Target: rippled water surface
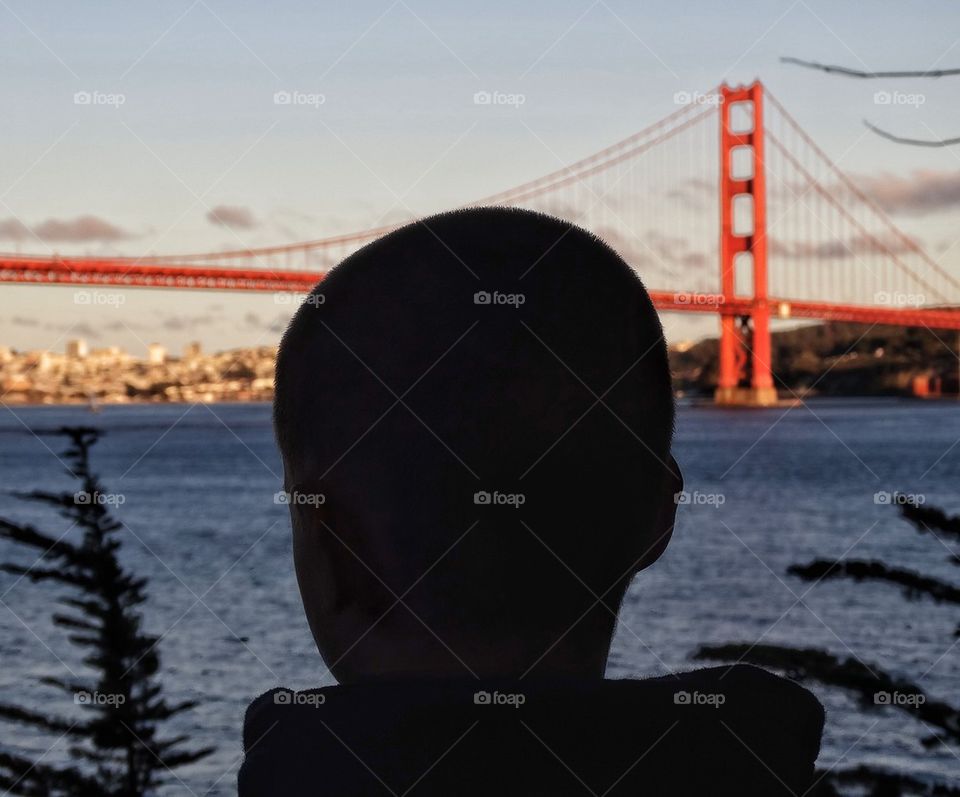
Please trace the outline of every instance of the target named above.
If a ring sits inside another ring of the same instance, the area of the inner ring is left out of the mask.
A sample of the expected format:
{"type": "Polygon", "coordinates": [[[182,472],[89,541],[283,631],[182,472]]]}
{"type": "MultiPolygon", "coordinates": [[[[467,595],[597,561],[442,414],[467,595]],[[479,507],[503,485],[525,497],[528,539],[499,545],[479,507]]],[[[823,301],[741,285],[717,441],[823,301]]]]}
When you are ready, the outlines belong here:
{"type": "MultiPolygon", "coordinates": [[[[662,561],[638,578],[628,595],[608,671],[612,677],[639,676],[692,667],[689,655],[702,642],[755,641],[821,647],[918,680],[930,694],[956,701],[960,690],[960,645],[952,647],[958,619],[955,607],[908,601],[888,586],[834,582],[810,586],[785,573],[789,564],[819,557],[879,558],[958,582],[960,571],[947,562],[948,551],[933,538],[917,534],[875,495],[896,490],[923,494],[928,502],[960,513],[960,406],[946,403],[837,400],[787,410],[723,411],[710,407],[683,407],[678,418],[676,449],[693,501],[681,508],[677,535],[662,561]]],[[[69,423],[95,424],[109,431],[95,450],[95,464],[108,488],[127,498],[119,513],[130,530],[123,556],[135,571],[150,578],[147,628],[162,636],[163,680],[171,697],[199,699],[203,705],[179,720],[198,745],[217,745],[217,754],[181,772],[169,793],[228,794],[234,792],[243,710],[251,698],[278,683],[298,688],[319,685],[323,669],[302,614],[293,574],[285,508],[271,500],[281,481],[267,405],[165,406],[109,407],[95,417],[80,408],[18,408],[0,415],[0,479],[5,490],[71,486],[55,456],[63,441],[33,436],[26,431],[69,423]]],[[[0,700],[68,714],[75,709],[58,693],[36,683],[39,675],[67,676],[64,662],[75,667],[74,653],[50,622],[51,590],[0,573],[2,653],[0,700]]],[[[956,774],[957,760],[950,751],[927,752],[916,742],[928,729],[888,709],[864,714],[844,696],[817,688],[830,713],[821,764],[883,763],[919,773],[956,774]]],[[[0,499],[0,515],[34,521],[58,536],[67,526],[4,494],[0,499]]],[[[2,726],[2,737],[40,754],[51,740],[2,726]]],[[[2,560],[29,555],[2,544],[2,560]]]]}

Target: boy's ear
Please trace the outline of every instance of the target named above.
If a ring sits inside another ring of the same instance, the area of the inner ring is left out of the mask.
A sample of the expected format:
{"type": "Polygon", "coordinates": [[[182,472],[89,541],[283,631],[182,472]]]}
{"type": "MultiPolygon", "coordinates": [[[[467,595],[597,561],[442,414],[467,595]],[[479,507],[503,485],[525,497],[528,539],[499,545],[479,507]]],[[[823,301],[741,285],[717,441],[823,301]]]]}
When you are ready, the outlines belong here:
{"type": "Polygon", "coordinates": [[[638,559],[637,572],[647,568],[659,559],[666,549],[672,537],[678,503],[676,495],[682,492],[684,485],[682,471],[671,454],[666,464],[663,485],[657,500],[656,519],[651,529],[651,535],[645,540],[638,559]]]}

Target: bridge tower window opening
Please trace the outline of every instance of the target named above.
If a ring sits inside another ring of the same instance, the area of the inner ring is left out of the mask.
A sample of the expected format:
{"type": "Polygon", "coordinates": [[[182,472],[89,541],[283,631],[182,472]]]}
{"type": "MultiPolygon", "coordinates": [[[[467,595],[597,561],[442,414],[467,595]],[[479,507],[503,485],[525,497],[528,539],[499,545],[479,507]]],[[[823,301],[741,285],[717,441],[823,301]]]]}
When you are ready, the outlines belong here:
{"type": "Polygon", "coordinates": [[[754,132],[755,118],[755,104],[752,98],[738,101],[730,101],[729,95],[720,94],[723,98],[723,104],[728,106],[727,119],[727,127],[730,133],[737,135],[749,134],[754,132]]]}
{"type": "Polygon", "coordinates": [[[746,146],[738,146],[731,149],[730,154],[730,164],[729,168],[732,179],[739,181],[750,180],[754,177],[754,151],[752,147],[746,146]]]}
{"type": "Polygon", "coordinates": [[[754,264],[753,255],[751,251],[744,251],[735,254],[735,279],[734,288],[736,296],[750,297],[752,293],[754,264]]]}
{"type": "Polygon", "coordinates": [[[754,197],[748,193],[741,193],[733,197],[733,206],[732,210],[733,220],[733,235],[742,238],[754,236],[755,226],[755,220],[754,197]]]}

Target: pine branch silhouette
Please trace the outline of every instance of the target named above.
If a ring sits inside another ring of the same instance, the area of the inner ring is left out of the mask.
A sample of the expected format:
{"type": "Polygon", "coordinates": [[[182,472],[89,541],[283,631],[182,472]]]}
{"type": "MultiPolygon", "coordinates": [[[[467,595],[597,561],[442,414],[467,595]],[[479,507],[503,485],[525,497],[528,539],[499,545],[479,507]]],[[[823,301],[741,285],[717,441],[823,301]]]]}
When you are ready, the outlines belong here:
{"type": "Polygon", "coordinates": [[[139,609],[146,600],[146,581],[125,569],[118,560],[122,524],[112,514],[111,499],[90,467],[90,450],[102,433],[90,427],[63,427],[53,432],[69,439],[65,457],[81,489],[74,493],[37,490],[16,494],[19,498],[55,509],[81,533],[77,543],[61,539],[33,527],[0,518],[0,536],[40,554],[32,566],[4,562],[0,569],[32,582],[51,582],[71,590],[56,601],[66,609],[53,613],[53,623],[67,631],[70,642],[84,651],[83,662],[92,673],[91,681],[42,678],[41,682],[70,694],[83,716],[76,720],[11,705],[0,705],[0,720],[36,728],[69,739],[72,766],[53,766],[0,748],[0,787],[19,795],[99,797],[141,797],[153,792],[171,770],[207,757],[214,748],[186,749],[187,736],[163,737],[160,729],[169,718],[195,707],[195,700],[170,704],[164,699],[159,679],[158,637],[144,633],[139,609]]]}
{"type": "Polygon", "coordinates": [[[941,510],[935,507],[928,507],[912,503],[905,503],[900,506],[902,516],[913,524],[919,533],[928,533],[936,535],[937,530],[956,541],[960,542],[960,516],[949,516],[941,510]]]}
{"type": "Polygon", "coordinates": [[[949,583],[911,570],[891,567],[880,561],[860,560],[836,560],[816,559],[805,565],[792,565],[786,569],[788,573],[798,576],[806,581],[816,581],[839,578],[848,578],[858,582],[865,581],[878,581],[892,584],[902,587],[906,597],[913,599],[923,596],[929,597],[936,602],[960,604],[960,588],[949,583]]]}
{"type": "MultiPolygon", "coordinates": [[[[782,671],[790,678],[800,681],[813,681],[852,693],[866,709],[894,708],[926,724],[935,734],[919,739],[924,748],[960,742],[960,708],[943,701],[933,700],[916,684],[851,657],[841,659],[826,651],[765,644],[734,643],[702,646],[694,652],[693,659],[718,661],[745,662],[782,671]]],[[[924,598],[953,605],[960,603],[960,587],[943,580],[874,560],[840,560],[816,559],[808,563],[791,565],[786,572],[812,582],[828,579],[849,579],[856,582],[873,581],[900,587],[908,599],[924,598]]],[[[952,797],[960,794],[957,783],[932,782],[870,766],[822,772],[811,797],[839,797],[846,794],[898,797],[931,796],[952,797]]],[[[919,533],[926,534],[945,544],[941,536],[960,541],[960,517],[951,517],[939,509],[920,505],[915,502],[897,502],[901,513],[919,533]]],[[[960,555],[952,551],[948,560],[960,565],[960,555]]]]}

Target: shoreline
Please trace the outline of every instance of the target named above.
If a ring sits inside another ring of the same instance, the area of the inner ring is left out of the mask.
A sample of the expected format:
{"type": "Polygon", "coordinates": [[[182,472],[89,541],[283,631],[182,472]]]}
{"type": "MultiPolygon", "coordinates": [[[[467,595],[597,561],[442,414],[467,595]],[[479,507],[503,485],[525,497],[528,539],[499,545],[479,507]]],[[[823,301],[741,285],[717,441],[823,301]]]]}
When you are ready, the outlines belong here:
{"type": "MultiPolygon", "coordinates": [[[[801,406],[808,401],[854,401],[893,400],[921,405],[930,404],[955,403],[960,401],[960,396],[950,395],[923,397],[885,393],[881,394],[822,395],[806,396],[781,396],[776,404],[766,407],[719,405],[709,396],[676,396],[677,407],[697,408],[712,407],[736,411],[762,409],[781,409],[801,406]]],[[[0,403],[9,409],[22,408],[26,409],[47,408],[59,409],[70,408],[88,408],[93,416],[108,408],[129,407],[155,407],[166,406],[177,407],[203,405],[272,405],[273,398],[241,399],[219,398],[213,401],[178,401],[162,400],[158,401],[140,400],[117,402],[98,402],[91,407],[87,401],[55,401],[47,402],[11,401],[0,398],[0,403]]]]}
{"type": "Polygon", "coordinates": [[[153,401],[96,402],[92,409],[88,401],[73,401],[31,402],[5,400],[0,397],[0,403],[9,408],[68,408],[73,407],[90,409],[90,414],[94,415],[108,408],[127,407],[189,406],[200,405],[243,405],[272,404],[273,398],[243,399],[218,398],[214,401],[169,401],[165,400],[153,401]]]}

